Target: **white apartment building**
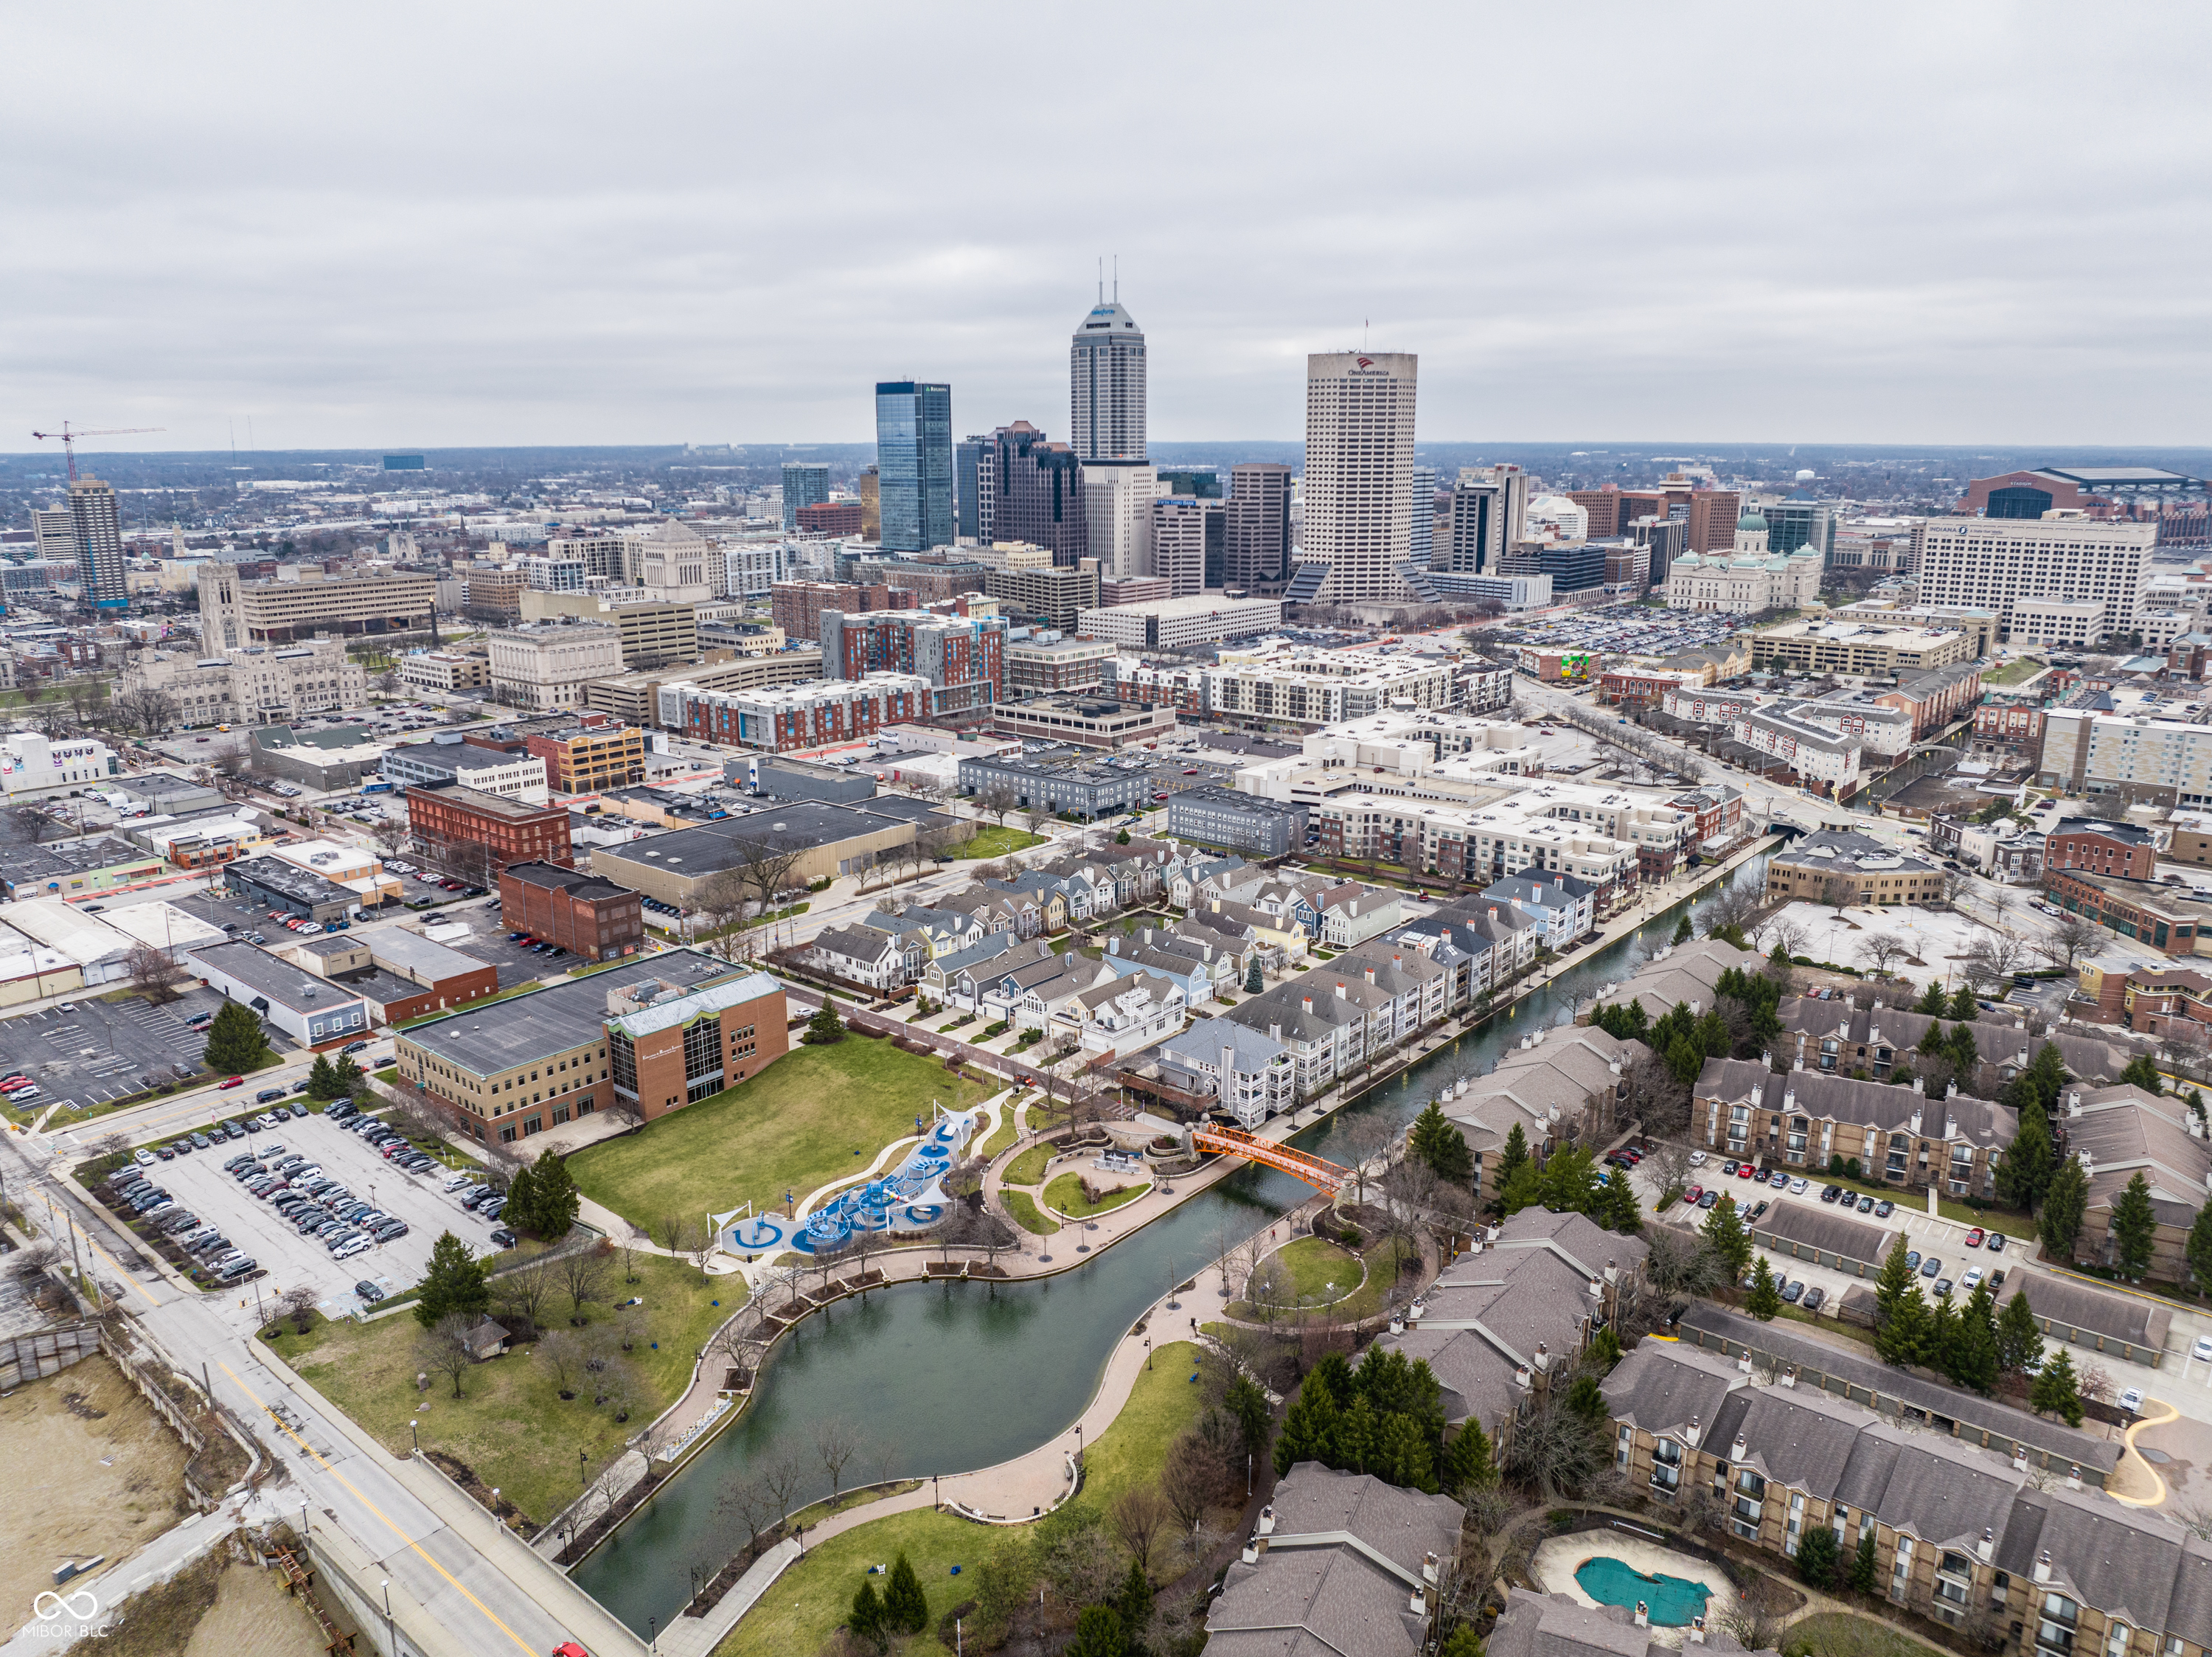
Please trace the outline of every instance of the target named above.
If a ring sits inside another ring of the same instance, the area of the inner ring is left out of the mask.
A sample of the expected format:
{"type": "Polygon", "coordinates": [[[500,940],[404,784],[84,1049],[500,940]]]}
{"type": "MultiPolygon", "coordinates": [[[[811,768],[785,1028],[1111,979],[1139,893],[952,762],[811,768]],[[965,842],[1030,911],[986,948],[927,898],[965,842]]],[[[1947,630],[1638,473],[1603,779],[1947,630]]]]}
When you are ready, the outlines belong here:
{"type": "Polygon", "coordinates": [[[742,541],[725,544],[723,595],[733,599],[769,599],[776,576],[776,542],[742,541]]]}
{"type": "Polygon", "coordinates": [[[1178,649],[1194,644],[1249,638],[1282,625],[1282,602],[1274,599],[1231,600],[1218,594],[1200,594],[1193,596],[1158,600],[1139,604],[1079,610],[1075,631],[1079,636],[1133,649],[1178,649]]]}
{"type": "Polygon", "coordinates": [[[566,621],[494,631],[488,637],[493,697],[505,705],[546,713],[583,706],[583,686],[587,681],[619,675],[624,671],[621,633],[617,627],[604,624],[566,621]]]}
{"type": "Polygon", "coordinates": [[[1769,706],[1739,712],[1731,723],[1731,736],[1738,742],[1781,760],[1808,782],[1826,784],[1838,795],[1853,790],[1861,777],[1863,744],[1859,739],[1806,717],[1815,704],[1780,701],[1769,706]]]}
{"type": "Polygon", "coordinates": [[[490,685],[490,667],[487,659],[453,652],[430,651],[412,653],[402,658],[398,670],[403,685],[416,691],[441,694],[487,688],[490,685]]]}
{"type": "Polygon", "coordinates": [[[119,696],[146,688],[165,692],[178,703],[177,723],[186,726],[234,722],[271,722],[360,707],[368,698],[368,672],[348,656],[343,640],[325,637],[295,646],[245,648],[197,658],[170,651],[142,651],[133,656],[116,687],[119,696]]]}
{"type": "Polygon", "coordinates": [[[1301,569],[1322,568],[1317,590],[1307,592],[1312,578],[1292,582],[1296,595],[1335,603],[1405,603],[1412,596],[1398,569],[1409,559],[1418,365],[1415,354],[1381,352],[1313,353],[1308,359],[1306,438],[1302,495],[1301,569]]]}
{"type": "Polygon", "coordinates": [[[1351,858],[1379,858],[1451,874],[1474,884],[1529,871],[1566,874],[1598,887],[1601,907],[1606,894],[1637,880],[1638,858],[1635,846],[1550,815],[1553,801],[1524,802],[1522,795],[1485,807],[1360,793],[1325,800],[1313,807],[1309,819],[1318,827],[1324,852],[1351,858]],[[1406,854],[1419,849],[1417,866],[1406,854]]]}
{"type": "Polygon", "coordinates": [[[581,558],[534,555],[526,555],[516,561],[531,588],[542,591],[580,592],[586,590],[587,565],[581,558]]]}
{"type": "Polygon", "coordinates": [[[2144,583],[2158,529],[2154,523],[2109,522],[2052,513],[2039,520],[1947,517],[1928,520],[1918,529],[1919,596],[1923,602],[1981,606],[1999,612],[2010,635],[2016,606],[2023,600],[2102,600],[2107,630],[2124,633],[2133,630],[2141,610],[2144,583]]]}
{"type": "Polygon", "coordinates": [[[1088,555],[1097,560],[1102,577],[1125,578],[1152,575],[1153,505],[1158,491],[1157,471],[1150,462],[1140,460],[1085,460],[1081,470],[1081,503],[1085,522],[1088,555]]]}
{"type": "MultiPolygon", "coordinates": [[[[1170,597],[1187,598],[1201,594],[1206,588],[1206,545],[1208,509],[1206,503],[1183,498],[1163,498],[1152,502],[1151,545],[1151,573],[1168,582],[1170,597]]],[[[1220,504],[1218,501],[1212,505],[1218,512],[1220,504]]]]}
{"type": "Polygon", "coordinates": [[[2046,710],[2039,785],[2062,789],[2070,794],[2115,797],[2128,804],[2148,803],[2189,807],[2212,805],[2212,726],[2134,714],[2100,713],[2083,709],[2055,708],[2046,710]]]}
{"type": "Polygon", "coordinates": [[[1237,660],[1226,660],[1206,672],[1209,710],[1220,716],[1264,724],[1332,725],[1377,714],[1401,702],[1419,708],[1450,710],[1455,693],[1455,665],[1447,658],[1412,654],[1386,655],[1364,651],[1321,651],[1302,647],[1285,647],[1237,660]]]}

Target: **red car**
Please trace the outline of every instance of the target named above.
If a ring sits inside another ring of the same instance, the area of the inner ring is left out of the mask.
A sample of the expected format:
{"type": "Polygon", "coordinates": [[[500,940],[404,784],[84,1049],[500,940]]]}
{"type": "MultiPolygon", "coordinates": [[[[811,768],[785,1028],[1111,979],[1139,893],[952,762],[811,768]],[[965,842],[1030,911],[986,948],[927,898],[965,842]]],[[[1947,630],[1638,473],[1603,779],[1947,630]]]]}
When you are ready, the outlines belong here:
{"type": "Polygon", "coordinates": [[[554,1648],[550,1657],[590,1657],[590,1654],[580,1644],[572,1641],[566,1641],[554,1648]]]}
{"type": "Polygon", "coordinates": [[[1740,1167],[1737,1177],[1743,1179],[1749,1179],[1754,1176],[1755,1167],[1753,1162],[1745,1161],[1740,1167]]]}
{"type": "Polygon", "coordinates": [[[1983,1228],[1977,1228],[1971,1230],[1965,1240],[1965,1246],[1971,1248],[1980,1246],[1984,1240],[1984,1234],[1983,1228]]]}
{"type": "Polygon", "coordinates": [[[1686,1203],[1693,1205],[1700,1201],[1704,1193],[1702,1186],[1692,1185],[1686,1191],[1684,1199],[1686,1203]]]}
{"type": "Polygon", "coordinates": [[[244,1077],[238,1075],[233,1075],[218,1083],[218,1090],[238,1087],[243,1086],[244,1077]]]}

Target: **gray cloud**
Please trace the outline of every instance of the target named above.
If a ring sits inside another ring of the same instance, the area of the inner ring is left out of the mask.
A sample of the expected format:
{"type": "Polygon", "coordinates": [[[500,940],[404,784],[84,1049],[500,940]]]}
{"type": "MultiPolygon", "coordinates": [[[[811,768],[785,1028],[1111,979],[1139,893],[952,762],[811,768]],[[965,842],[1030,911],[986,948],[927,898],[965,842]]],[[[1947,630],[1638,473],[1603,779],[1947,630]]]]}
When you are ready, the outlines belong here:
{"type": "Polygon", "coordinates": [[[2051,7],[1291,7],[613,9],[400,5],[349,14],[270,7],[17,11],[13,60],[74,68],[15,76],[1,118],[9,235],[0,244],[0,432],[58,421],[168,427],[161,447],[217,447],[250,416],[261,445],[854,440],[870,436],[873,380],[910,374],[949,379],[963,430],[1021,417],[1065,428],[1066,348],[1101,251],[1120,253],[1123,295],[1152,342],[1152,431],[1161,438],[1297,436],[1305,352],[1358,341],[1421,353],[1423,436],[2185,443],[2212,441],[2207,421],[2206,16],[2186,8],[2101,14],[2051,7]]]}

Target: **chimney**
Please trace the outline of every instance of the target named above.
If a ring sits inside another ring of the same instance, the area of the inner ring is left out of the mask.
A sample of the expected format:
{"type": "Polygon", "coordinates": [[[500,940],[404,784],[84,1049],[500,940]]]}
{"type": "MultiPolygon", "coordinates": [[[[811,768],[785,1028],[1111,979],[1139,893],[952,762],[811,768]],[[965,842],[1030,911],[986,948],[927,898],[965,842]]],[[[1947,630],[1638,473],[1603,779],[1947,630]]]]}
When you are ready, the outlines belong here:
{"type": "Polygon", "coordinates": [[[1880,1041],[1879,1025],[1870,1026],[1869,1037],[1869,1045],[1878,1045],[1880,1041]]]}
{"type": "Polygon", "coordinates": [[[1802,1072],[1804,1069],[1804,1060],[1802,1051],[1796,1057],[1792,1068],[1794,1072],[1802,1072]]]}
{"type": "Polygon", "coordinates": [[[1750,1101],[1752,1107],[1756,1111],[1763,1106],[1763,1083],[1754,1082],[1750,1092],[1750,1101]]]}
{"type": "Polygon", "coordinates": [[[2052,1573],[2052,1560],[2049,1550],[2045,1549],[2039,1553],[2033,1567],[2033,1580],[2039,1583],[2046,1583],[2051,1580],[2052,1573]]]}
{"type": "Polygon", "coordinates": [[[1781,1109],[1785,1112],[1793,1111],[1795,1103],[1795,1089],[1794,1081],[1790,1081],[1786,1087],[1781,1109]]]}
{"type": "Polygon", "coordinates": [[[1301,996],[1302,1009],[1307,1014],[1310,1014],[1313,1009],[1313,1003],[1310,996],[1301,996]]]}
{"type": "Polygon", "coordinates": [[[1747,1441],[1744,1435],[1739,1434],[1733,1444],[1730,1459],[1736,1462],[1743,1461],[1747,1453],[1747,1441]]]}
{"type": "Polygon", "coordinates": [[[1589,1280],[1588,1292],[1594,1300],[1602,1300],[1604,1289],[1604,1282],[1601,1278],[1594,1276],[1589,1280]]]}
{"type": "Polygon", "coordinates": [[[1947,1105],[1944,1136],[1948,1140],[1956,1139],[1957,1136],[1957,1126],[1955,1114],[1947,1105]]]}
{"type": "Polygon", "coordinates": [[[1645,1628],[1649,1626],[1649,1613],[1647,1603],[1640,1599],[1635,1603],[1634,1612],[1634,1625],[1639,1628],[1645,1628]]]}
{"type": "Polygon", "coordinates": [[[1431,1551],[1425,1554],[1423,1569],[1423,1578],[1425,1582],[1432,1586],[1438,1581],[1440,1571],[1440,1562],[1437,1555],[1431,1551]]]}
{"type": "Polygon", "coordinates": [[[1917,1095],[1924,1095],[1924,1081],[1921,1076],[1916,1075],[1911,1078],[1911,1087],[1913,1093],[1917,1095]]]}
{"type": "Polygon", "coordinates": [[[1606,1264],[1603,1276],[1608,1284],[1618,1281],[1618,1270],[1616,1260],[1609,1258],[1606,1264]]]}
{"type": "MultiPolygon", "coordinates": [[[[1269,1033],[1271,1040],[1279,1044],[1281,1040],[1281,1026],[1278,1023],[1271,1022],[1269,1026],[1269,1033]]],[[[1307,1010],[1310,1011],[1310,1002],[1307,1010]]]]}
{"type": "Polygon", "coordinates": [[[1259,1557],[1260,1550],[1255,1539],[1248,1538],[1240,1556],[1242,1563],[1248,1564],[1255,1564],[1259,1557]]]}
{"type": "Polygon", "coordinates": [[[2077,1491],[2081,1489],[2081,1467],[2076,1464],[2071,1465],[2066,1482],[2066,1488],[2070,1490],[2077,1491]]]}
{"type": "Polygon", "coordinates": [[[1910,1133],[1917,1136],[1922,1131],[1923,1118],[1923,1108],[1919,1103],[1916,1102],[1910,1118],[1910,1133]]]}
{"type": "Polygon", "coordinates": [[[2016,1443],[2012,1459],[2012,1465],[2014,1471],[2024,1472],[2028,1470],[2028,1456],[2025,1447],[2016,1443]]]}
{"type": "Polygon", "coordinates": [[[1338,979],[1335,983],[1336,997],[1340,1000],[1347,999],[1346,989],[1343,981],[1338,979]]]}
{"type": "Polygon", "coordinates": [[[1693,999],[1687,1003],[1690,1014],[1693,1018],[1701,1015],[1702,1008],[1700,1001],[1693,999]]]}
{"type": "Polygon", "coordinates": [[[1947,1084],[1945,1097],[1947,1100],[1957,1096],[1959,1089],[1955,1079],[1947,1084]]]}
{"type": "Polygon", "coordinates": [[[1540,1341],[1537,1345],[1533,1362],[1534,1369],[1540,1374],[1547,1371],[1549,1362],[1548,1348],[1546,1343],[1540,1341]]]}
{"type": "Polygon", "coordinates": [[[1370,987],[1376,984],[1376,969],[1370,965],[1364,969],[1364,980],[1370,987]]]}
{"type": "Polygon", "coordinates": [[[1258,1523],[1257,1534],[1262,1538],[1270,1537],[1275,1526],[1275,1519],[1271,1503],[1262,1507],[1258,1523]]]}
{"type": "Polygon", "coordinates": [[[1798,1371],[1795,1365],[1784,1369],[1780,1378],[1783,1386],[1793,1388],[1797,1385],[1798,1371]]]}
{"type": "Polygon", "coordinates": [[[2069,1093],[2068,1099],[2067,1114],[2069,1118],[2077,1117],[2081,1113],[2081,1096],[2078,1090],[2069,1093]]]}
{"type": "Polygon", "coordinates": [[[1516,1367],[1515,1383],[1518,1388],[1524,1392],[1529,1391],[1533,1384],[1533,1375],[1529,1366],[1524,1363],[1516,1367]]]}
{"type": "Polygon", "coordinates": [[[1994,1546],[1993,1528],[1985,1526],[1981,1538],[1977,1546],[1977,1555],[1984,1563],[1993,1560],[1994,1546]]]}
{"type": "Polygon", "coordinates": [[[1701,1422],[1698,1417],[1693,1416],[1684,1435],[1687,1447],[1693,1450],[1698,1447],[1701,1435],[1701,1422]]]}
{"type": "Polygon", "coordinates": [[[1747,1374],[1751,1373],[1753,1366],[1751,1353],[1747,1350],[1738,1359],[1736,1366],[1740,1373],[1747,1374]]]}
{"type": "Polygon", "coordinates": [[[1689,1642],[1704,1645],[1706,1640],[1705,1622],[1703,1616],[1693,1617],[1688,1633],[1689,1642]]]}

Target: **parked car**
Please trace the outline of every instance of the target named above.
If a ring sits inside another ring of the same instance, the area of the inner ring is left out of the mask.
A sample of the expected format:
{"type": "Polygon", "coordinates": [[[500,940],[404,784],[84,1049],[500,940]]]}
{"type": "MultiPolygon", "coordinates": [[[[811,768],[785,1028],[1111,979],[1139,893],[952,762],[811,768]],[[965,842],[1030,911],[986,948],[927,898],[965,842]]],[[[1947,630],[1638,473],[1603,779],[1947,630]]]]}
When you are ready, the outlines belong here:
{"type": "Polygon", "coordinates": [[[1842,1195],[1842,1187],[1831,1184],[1821,1191],[1820,1199],[1824,1203],[1832,1203],[1837,1202],[1842,1195]]]}
{"type": "Polygon", "coordinates": [[[1721,1193],[1716,1190],[1705,1191],[1698,1202],[1698,1206],[1705,1209],[1711,1209],[1716,1207],[1721,1193]]]}
{"type": "Polygon", "coordinates": [[[2132,1414],[2141,1412],[2144,1401],[2144,1393],[2141,1388],[2130,1386],[2121,1392],[2118,1400],[2118,1407],[2132,1414]]]}
{"type": "Polygon", "coordinates": [[[386,1298],[386,1292],[370,1281],[363,1280],[355,1285],[355,1295],[366,1304],[374,1305],[386,1298]]]}
{"type": "Polygon", "coordinates": [[[1985,1234],[1982,1228],[1975,1228],[1967,1234],[1964,1240],[1964,1246],[1969,1248],[1979,1247],[1983,1242],[1985,1234]]]}
{"type": "Polygon", "coordinates": [[[1701,1150],[1693,1150],[1688,1159],[1688,1166],[1695,1167],[1703,1166],[1706,1161],[1706,1154],[1701,1150]]]}
{"type": "Polygon", "coordinates": [[[1920,1266],[1920,1275],[1924,1277],[1933,1278],[1937,1276],[1942,1267],[1942,1263],[1939,1258],[1930,1256],[1924,1258],[1920,1266]]]}
{"type": "Polygon", "coordinates": [[[1794,1305],[1799,1302],[1804,1294],[1806,1286],[1802,1280],[1790,1282],[1782,1291],[1782,1299],[1786,1303],[1794,1305]]]}
{"type": "Polygon", "coordinates": [[[1875,1213],[1877,1218],[1886,1218],[1894,1211],[1895,1203],[1889,1199],[1885,1198],[1875,1205],[1875,1213]]]}
{"type": "Polygon", "coordinates": [[[1998,1252],[2002,1251],[2008,1240],[2005,1235],[2000,1233],[1991,1232],[1986,1237],[1984,1246],[1989,1252],[1998,1252]]]}

